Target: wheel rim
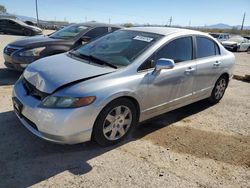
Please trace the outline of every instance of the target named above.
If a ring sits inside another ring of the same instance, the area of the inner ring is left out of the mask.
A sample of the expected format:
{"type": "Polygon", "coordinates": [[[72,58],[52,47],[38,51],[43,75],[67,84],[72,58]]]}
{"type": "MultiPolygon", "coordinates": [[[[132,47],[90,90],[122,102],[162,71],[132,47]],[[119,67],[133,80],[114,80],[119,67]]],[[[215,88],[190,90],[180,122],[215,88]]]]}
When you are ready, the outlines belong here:
{"type": "Polygon", "coordinates": [[[109,140],[113,141],[119,139],[125,135],[128,131],[131,125],[132,121],[132,115],[131,111],[128,107],[124,106],[120,106],[113,108],[108,114],[105,119],[103,125],[103,132],[105,137],[109,140]]]}
{"type": "Polygon", "coordinates": [[[221,79],[217,84],[215,90],[215,97],[217,100],[221,98],[222,98],[223,95],[225,91],[226,87],[226,80],[225,79],[221,79]]]}

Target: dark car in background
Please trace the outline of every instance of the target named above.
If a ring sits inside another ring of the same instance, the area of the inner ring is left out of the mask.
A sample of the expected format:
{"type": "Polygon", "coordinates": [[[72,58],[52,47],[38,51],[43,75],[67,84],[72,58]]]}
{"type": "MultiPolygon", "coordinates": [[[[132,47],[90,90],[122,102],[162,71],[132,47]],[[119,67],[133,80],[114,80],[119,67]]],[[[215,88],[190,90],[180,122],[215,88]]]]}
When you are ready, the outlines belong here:
{"type": "Polygon", "coordinates": [[[29,64],[38,59],[52,55],[66,52],[70,50],[88,42],[106,34],[122,28],[122,27],[115,25],[98,23],[94,22],[90,22],[88,23],[74,24],[57,31],[47,36],[42,35],[40,36],[31,37],[22,39],[9,44],[4,48],[4,55],[5,63],[6,67],[17,70],[22,70],[29,64]]]}
{"type": "Polygon", "coordinates": [[[1,18],[0,21],[0,33],[8,34],[19,35],[32,36],[36,35],[40,35],[42,34],[42,30],[38,27],[29,25],[19,20],[15,19],[5,18],[1,18]]]}

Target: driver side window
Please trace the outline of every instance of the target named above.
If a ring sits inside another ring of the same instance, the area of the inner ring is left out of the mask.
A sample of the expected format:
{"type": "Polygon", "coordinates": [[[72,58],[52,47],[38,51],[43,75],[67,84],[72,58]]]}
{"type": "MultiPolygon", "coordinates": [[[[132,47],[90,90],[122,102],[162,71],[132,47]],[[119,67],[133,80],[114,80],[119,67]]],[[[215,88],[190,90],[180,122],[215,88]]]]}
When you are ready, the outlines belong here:
{"type": "Polygon", "coordinates": [[[155,61],[162,58],[171,59],[176,63],[192,60],[193,58],[193,52],[192,37],[181,37],[170,42],[164,46],[149,58],[147,61],[143,63],[139,69],[139,71],[145,70],[147,69],[154,68],[155,64],[155,61]]]}
{"type": "Polygon", "coordinates": [[[8,24],[10,28],[21,29],[20,25],[13,21],[10,20],[9,19],[8,24]]]}

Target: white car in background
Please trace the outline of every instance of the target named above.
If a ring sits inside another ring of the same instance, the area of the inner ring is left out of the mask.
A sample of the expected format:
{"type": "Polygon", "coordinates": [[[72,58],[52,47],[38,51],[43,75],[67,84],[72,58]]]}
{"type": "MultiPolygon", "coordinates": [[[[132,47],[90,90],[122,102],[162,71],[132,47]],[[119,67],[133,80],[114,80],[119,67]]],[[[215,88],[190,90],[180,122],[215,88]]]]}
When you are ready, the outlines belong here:
{"type": "Polygon", "coordinates": [[[248,51],[249,53],[250,49],[250,41],[247,39],[240,36],[235,36],[226,41],[223,41],[222,44],[225,48],[231,51],[240,52],[248,51]]]}
{"type": "Polygon", "coordinates": [[[220,42],[226,41],[227,40],[231,37],[230,36],[228,33],[208,33],[220,42]]]}

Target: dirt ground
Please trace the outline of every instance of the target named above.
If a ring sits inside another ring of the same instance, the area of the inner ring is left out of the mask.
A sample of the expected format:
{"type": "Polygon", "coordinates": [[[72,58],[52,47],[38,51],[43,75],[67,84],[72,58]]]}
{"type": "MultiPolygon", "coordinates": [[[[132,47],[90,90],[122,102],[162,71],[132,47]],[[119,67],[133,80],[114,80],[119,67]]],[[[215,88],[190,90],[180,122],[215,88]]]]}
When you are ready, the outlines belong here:
{"type": "MultiPolygon", "coordinates": [[[[204,100],[168,113],[143,123],[136,128],[131,137],[119,145],[103,148],[91,142],[77,145],[57,145],[42,140],[36,137],[23,127],[13,112],[11,101],[11,93],[13,85],[20,74],[3,68],[0,71],[0,187],[128,187],[226,187],[235,188],[239,187],[250,188],[250,87],[250,83],[235,80],[231,81],[223,99],[219,104],[212,106],[204,100]]],[[[0,66],[4,67],[0,61],[0,66]]]]}
{"type": "Polygon", "coordinates": [[[234,54],[236,58],[236,65],[234,69],[234,74],[236,75],[240,75],[244,76],[245,75],[249,75],[250,77],[250,53],[242,52],[237,52],[239,53],[234,53],[234,54]]]}

